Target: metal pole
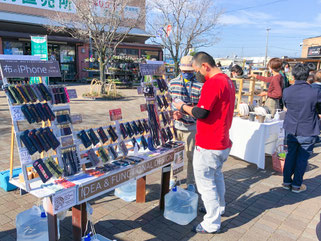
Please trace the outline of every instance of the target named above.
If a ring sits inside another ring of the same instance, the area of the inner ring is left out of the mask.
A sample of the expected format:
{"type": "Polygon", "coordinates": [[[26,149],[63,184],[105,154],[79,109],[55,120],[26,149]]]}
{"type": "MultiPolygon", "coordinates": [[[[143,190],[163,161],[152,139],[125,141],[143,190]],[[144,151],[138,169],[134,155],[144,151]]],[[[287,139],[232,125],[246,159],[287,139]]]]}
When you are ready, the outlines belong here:
{"type": "Polygon", "coordinates": [[[266,46],[265,61],[264,65],[266,68],[267,64],[268,50],[269,35],[269,31],[272,29],[270,28],[265,29],[267,30],[267,33],[266,46]]]}

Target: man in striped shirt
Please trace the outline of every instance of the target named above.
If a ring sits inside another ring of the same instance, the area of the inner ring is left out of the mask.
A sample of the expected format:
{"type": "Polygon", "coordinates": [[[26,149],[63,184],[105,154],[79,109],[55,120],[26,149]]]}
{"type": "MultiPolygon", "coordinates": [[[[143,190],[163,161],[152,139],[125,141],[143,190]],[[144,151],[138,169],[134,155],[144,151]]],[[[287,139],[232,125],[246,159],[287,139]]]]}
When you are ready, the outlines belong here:
{"type": "MultiPolygon", "coordinates": [[[[179,99],[191,106],[197,106],[201,93],[202,83],[198,82],[195,77],[194,72],[192,65],[192,56],[183,56],[180,62],[180,67],[181,73],[177,78],[170,80],[169,93],[173,101],[176,99],[179,99]]],[[[174,125],[177,131],[178,140],[183,141],[186,143],[185,150],[188,163],[187,164],[187,178],[186,183],[187,185],[195,183],[193,169],[193,154],[195,146],[196,122],[195,118],[182,112],[178,110],[172,105],[174,111],[173,115],[174,119],[174,125]]]]}

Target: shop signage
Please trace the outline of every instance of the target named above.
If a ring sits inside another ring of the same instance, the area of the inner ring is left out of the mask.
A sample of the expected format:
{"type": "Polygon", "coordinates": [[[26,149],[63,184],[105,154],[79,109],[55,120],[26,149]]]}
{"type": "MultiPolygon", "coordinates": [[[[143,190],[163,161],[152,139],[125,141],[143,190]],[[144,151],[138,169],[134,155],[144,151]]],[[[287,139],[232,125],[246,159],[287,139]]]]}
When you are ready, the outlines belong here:
{"type": "Polygon", "coordinates": [[[122,112],[120,108],[118,109],[110,110],[109,112],[111,122],[112,121],[121,120],[122,118],[122,112]]]}
{"type": "Polygon", "coordinates": [[[315,47],[310,47],[308,48],[308,52],[307,56],[310,57],[320,57],[321,55],[321,46],[313,46],[315,47]]]}
{"type": "Polygon", "coordinates": [[[172,162],[174,158],[174,152],[170,152],[162,156],[145,161],[125,170],[108,176],[100,179],[96,181],[79,187],[78,192],[78,199],[79,203],[83,202],[84,200],[88,200],[92,197],[96,195],[104,192],[114,187],[131,179],[138,177],[155,169],[163,166],[167,164],[172,162]]]}
{"type": "Polygon", "coordinates": [[[162,64],[156,63],[158,64],[140,64],[140,71],[143,76],[150,75],[163,75],[165,73],[165,69],[164,64],[162,64]]]}
{"type": "MultiPolygon", "coordinates": [[[[47,36],[31,36],[31,52],[33,56],[38,56],[43,61],[47,61],[48,59],[48,53],[47,40],[47,36]]],[[[31,77],[30,80],[30,84],[37,83],[41,83],[40,78],[36,77],[31,77]]],[[[47,85],[49,84],[49,80],[48,77],[44,77],[42,80],[42,82],[46,83],[47,85]]]]}
{"type": "Polygon", "coordinates": [[[0,60],[0,71],[1,71],[4,78],[20,78],[40,76],[41,77],[47,76],[50,77],[61,77],[61,75],[58,62],[56,61],[38,61],[18,60],[0,60]]]}
{"type": "MultiPolygon", "coordinates": [[[[4,3],[22,6],[54,11],[61,12],[72,13],[76,13],[76,12],[75,8],[74,8],[71,0],[0,0],[0,3],[4,3]]],[[[124,14],[125,18],[130,19],[137,19],[141,11],[139,7],[131,6],[126,6],[124,10],[124,14]]],[[[105,10],[102,9],[106,9],[110,8],[111,2],[110,0],[95,0],[94,2],[93,0],[98,15],[98,17],[100,13],[103,16],[105,10]]]]}
{"type": "Polygon", "coordinates": [[[53,201],[52,199],[54,215],[55,214],[56,214],[67,209],[76,205],[76,188],[68,188],[68,189],[61,191],[60,191],[54,195],[53,196],[53,201]]]}
{"type": "Polygon", "coordinates": [[[71,0],[0,0],[0,3],[4,3],[17,5],[27,7],[37,8],[40,9],[51,10],[61,12],[66,12],[70,13],[71,12],[75,12],[71,5],[71,0]]]}

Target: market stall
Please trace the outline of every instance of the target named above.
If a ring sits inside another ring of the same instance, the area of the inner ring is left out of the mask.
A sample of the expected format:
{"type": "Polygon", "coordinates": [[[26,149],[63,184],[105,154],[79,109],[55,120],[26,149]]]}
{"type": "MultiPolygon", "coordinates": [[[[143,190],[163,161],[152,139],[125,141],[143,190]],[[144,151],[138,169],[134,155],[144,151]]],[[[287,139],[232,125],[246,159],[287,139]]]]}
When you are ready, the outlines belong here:
{"type": "Polygon", "coordinates": [[[230,130],[230,139],[232,140],[233,144],[230,155],[237,157],[248,162],[256,164],[258,168],[265,169],[265,154],[269,154],[272,155],[275,151],[275,149],[279,139],[279,136],[282,135],[282,131],[283,121],[279,120],[267,123],[252,122],[247,119],[243,119],[239,117],[233,118],[232,126],[230,130]]]}
{"type": "MultiPolygon", "coordinates": [[[[79,116],[72,115],[69,104],[70,100],[76,96],[75,90],[68,90],[64,85],[52,85],[48,86],[42,83],[30,85],[26,82],[15,85],[7,83],[8,78],[22,77],[27,78],[37,76],[57,77],[60,73],[58,64],[54,61],[40,61],[0,60],[0,70],[4,84],[3,88],[7,96],[13,123],[11,149],[11,171],[10,182],[20,188],[41,199],[46,197],[48,220],[48,230],[49,240],[58,240],[57,223],[57,213],[72,208],[73,240],[79,240],[83,237],[87,221],[86,202],[113,190],[126,182],[137,180],[136,202],[145,202],[145,193],[146,175],[156,171],[162,168],[162,178],[160,202],[160,208],[164,209],[164,196],[169,190],[169,180],[172,162],[174,173],[181,172],[184,164],[180,157],[184,155],[184,143],[173,140],[176,135],[172,122],[170,106],[165,94],[167,87],[165,80],[161,78],[157,78],[155,86],[152,82],[143,84],[143,92],[146,98],[146,104],[141,107],[141,111],[148,111],[148,118],[141,119],[128,122],[122,120],[121,109],[110,110],[109,115],[114,124],[74,132],[73,124],[79,120],[79,116]],[[12,178],[14,137],[17,143],[22,171],[22,175],[12,178]]],[[[145,75],[150,74],[157,75],[156,70],[148,71],[149,66],[145,66],[145,75]]]]}

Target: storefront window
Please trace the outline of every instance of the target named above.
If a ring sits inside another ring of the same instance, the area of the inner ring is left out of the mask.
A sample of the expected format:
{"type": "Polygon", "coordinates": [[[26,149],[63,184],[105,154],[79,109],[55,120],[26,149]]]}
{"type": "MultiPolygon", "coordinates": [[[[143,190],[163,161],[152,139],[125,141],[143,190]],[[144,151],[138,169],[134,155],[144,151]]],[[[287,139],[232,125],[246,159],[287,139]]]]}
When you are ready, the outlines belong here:
{"type": "Polygon", "coordinates": [[[122,55],[129,56],[134,58],[138,58],[139,56],[139,50],[137,49],[131,49],[121,48],[117,48],[116,50],[116,54],[118,55],[122,55]]]}
{"type": "Polygon", "coordinates": [[[75,60],[75,47],[73,46],[61,46],[60,49],[60,59],[61,63],[73,63],[75,60]]]}
{"type": "MultiPolygon", "coordinates": [[[[60,48],[60,61],[61,65],[60,65],[62,73],[63,80],[74,80],[76,74],[75,57],[76,53],[75,52],[75,47],[73,46],[61,45],[60,48]]],[[[51,54],[53,59],[55,54],[54,45],[51,54]]]]}
{"type": "Polygon", "coordinates": [[[3,43],[4,54],[13,55],[23,55],[23,43],[21,42],[5,41],[3,43]]]}
{"type": "Polygon", "coordinates": [[[141,53],[142,57],[146,57],[144,58],[150,57],[150,59],[154,59],[159,60],[160,52],[156,50],[141,50],[141,53]]]}

